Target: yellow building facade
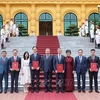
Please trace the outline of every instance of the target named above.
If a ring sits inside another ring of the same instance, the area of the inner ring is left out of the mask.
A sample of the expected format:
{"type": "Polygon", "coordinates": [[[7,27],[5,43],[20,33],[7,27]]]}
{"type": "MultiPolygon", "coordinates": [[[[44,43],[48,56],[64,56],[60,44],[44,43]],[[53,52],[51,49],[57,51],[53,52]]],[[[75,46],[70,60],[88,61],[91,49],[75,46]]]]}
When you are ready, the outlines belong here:
{"type": "MultiPolygon", "coordinates": [[[[62,31],[61,32],[64,36],[64,18],[66,14],[71,13],[75,14],[77,18],[77,23],[78,27],[85,19],[89,19],[88,18],[91,13],[98,13],[98,8],[96,7],[100,4],[100,0],[0,0],[0,15],[2,16],[3,24],[4,24],[12,18],[14,18],[15,17],[17,13],[22,13],[26,14],[27,18],[28,28],[28,33],[30,34],[32,30],[33,30],[36,36],[41,35],[40,30],[40,26],[41,28],[41,32],[46,32],[44,27],[52,27],[46,30],[50,30],[51,29],[53,31],[48,31],[53,33],[50,35],[56,36],[58,33],[58,31],[62,31]],[[50,15],[51,15],[52,19],[48,20],[50,18],[49,16],[46,22],[45,22],[45,18],[40,24],[41,19],[40,18],[41,14],[44,14],[42,13],[46,13],[50,15]],[[45,23],[47,22],[49,22],[50,20],[51,24],[45,23]],[[44,22],[44,24],[41,23],[44,22]]],[[[41,34],[44,35],[45,35],[45,33],[41,34]]]]}

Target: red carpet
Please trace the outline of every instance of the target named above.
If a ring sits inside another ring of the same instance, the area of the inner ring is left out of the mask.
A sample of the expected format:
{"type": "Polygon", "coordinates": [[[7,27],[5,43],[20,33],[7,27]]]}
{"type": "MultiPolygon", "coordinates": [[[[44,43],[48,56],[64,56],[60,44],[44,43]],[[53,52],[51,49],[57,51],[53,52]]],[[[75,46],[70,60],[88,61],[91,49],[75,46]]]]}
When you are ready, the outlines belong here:
{"type": "MultiPolygon", "coordinates": [[[[46,93],[45,94],[44,89],[42,89],[39,93],[35,93],[37,92],[33,93],[29,92],[26,97],[25,100],[77,100],[77,99],[73,93],[61,93],[57,94],[55,91],[52,93],[48,93],[50,92],[46,93]]],[[[45,53],[45,49],[48,48],[50,48],[51,52],[51,54],[55,55],[56,53],[57,55],[57,48],[59,48],[59,42],[57,37],[55,36],[38,36],[37,41],[37,45],[36,45],[38,48],[38,52],[42,55],[46,54],[45,53]]],[[[53,87],[55,87],[55,73],[53,73],[53,81],[52,84],[53,82],[53,87]]],[[[43,81],[43,78],[44,76],[42,72],[40,76],[40,81],[43,81]]],[[[40,87],[45,87],[42,85],[40,85],[40,87]]]]}
{"type": "Polygon", "coordinates": [[[25,99],[26,100],[77,100],[77,99],[73,93],[61,93],[57,94],[55,91],[52,93],[48,93],[50,92],[46,93],[44,91],[40,91],[39,93],[34,92],[36,93],[28,93],[25,99]]]}
{"type": "Polygon", "coordinates": [[[38,47],[38,51],[42,56],[45,52],[45,51],[46,48],[50,48],[51,52],[51,54],[55,55],[56,53],[57,55],[57,48],[59,48],[59,41],[57,36],[38,36],[37,38],[37,42],[36,46],[38,47]]]}

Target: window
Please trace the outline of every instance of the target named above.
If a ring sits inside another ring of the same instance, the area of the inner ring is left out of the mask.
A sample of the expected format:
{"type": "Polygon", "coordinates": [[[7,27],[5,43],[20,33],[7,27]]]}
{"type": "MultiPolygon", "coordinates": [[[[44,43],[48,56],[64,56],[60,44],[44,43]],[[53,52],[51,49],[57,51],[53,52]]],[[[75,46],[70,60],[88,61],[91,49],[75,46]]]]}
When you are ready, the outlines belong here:
{"type": "Polygon", "coordinates": [[[77,20],[77,16],[73,13],[69,13],[65,15],[64,18],[64,35],[66,31],[66,30],[69,26],[73,24],[78,26],[77,20]]]}
{"type": "Polygon", "coordinates": [[[51,15],[47,13],[44,13],[40,15],[39,21],[52,21],[52,16],[51,15]]]}
{"type": "Polygon", "coordinates": [[[18,24],[23,24],[26,29],[28,29],[28,19],[27,15],[21,12],[19,13],[17,13],[14,18],[14,19],[18,26],[18,24]]]}
{"type": "Polygon", "coordinates": [[[100,17],[98,13],[91,13],[88,18],[89,27],[90,29],[90,22],[93,21],[93,23],[95,19],[96,21],[96,23],[97,25],[100,20],[100,17]]]}
{"type": "Polygon", "coordinates": [[[1,14],[0,17],[0,30],[3,24],[3,19],[1,14]]]}

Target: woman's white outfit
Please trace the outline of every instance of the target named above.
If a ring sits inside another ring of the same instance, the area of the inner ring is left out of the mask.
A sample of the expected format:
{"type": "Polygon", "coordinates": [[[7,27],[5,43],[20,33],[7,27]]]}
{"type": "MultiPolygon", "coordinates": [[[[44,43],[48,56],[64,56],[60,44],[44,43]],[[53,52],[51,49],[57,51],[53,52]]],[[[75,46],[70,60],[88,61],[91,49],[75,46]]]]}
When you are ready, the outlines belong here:
{"type": "Polygon", "coordinates": [[[21,62],[21,67],[23,71],[24,74],[22,75],[21,73],[21,79],[20,83],[23,85],[27,84],[25,83],[30,83],[31,82],[30,69],[29,62],[29,58],[28,60],[24,60],[22,57],[21,62]]]}

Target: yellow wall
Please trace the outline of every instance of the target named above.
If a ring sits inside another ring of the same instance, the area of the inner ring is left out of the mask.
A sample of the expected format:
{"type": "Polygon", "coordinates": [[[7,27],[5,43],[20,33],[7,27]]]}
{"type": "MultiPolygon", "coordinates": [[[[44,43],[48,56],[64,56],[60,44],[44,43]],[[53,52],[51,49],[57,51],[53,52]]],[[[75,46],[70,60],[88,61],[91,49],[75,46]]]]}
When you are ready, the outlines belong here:
{"type": "Polygon", "coordinates": [[[6,21],[10,20],[10,18],[14,18],[15,15],[20,12],[24,12],[28,17],[28,33],[31,33],[31,30],[34,30],[36,36],[37,35],[38,37],[39,33],[39,17],[41,14],[46,12],[51,14],[53,19],[53,34],[55,37],[60,29],[63,35],[64,33],[64,17],[67,13],[71,12],[75,14],[76,14],[76,15],[78,19],[78,26],[82,24],[81,23],[85,20],[84,19],[88,18],[89,15],[93,12],[98,12],[97,5],[99,5],[100,4],[100,0],[24,0],[24,3],[23,0],[16,0],[18,1],[12,0],[0,0],[0,14],[2,15],[3,19],[3,23],[4,25],[6,21]]]}

